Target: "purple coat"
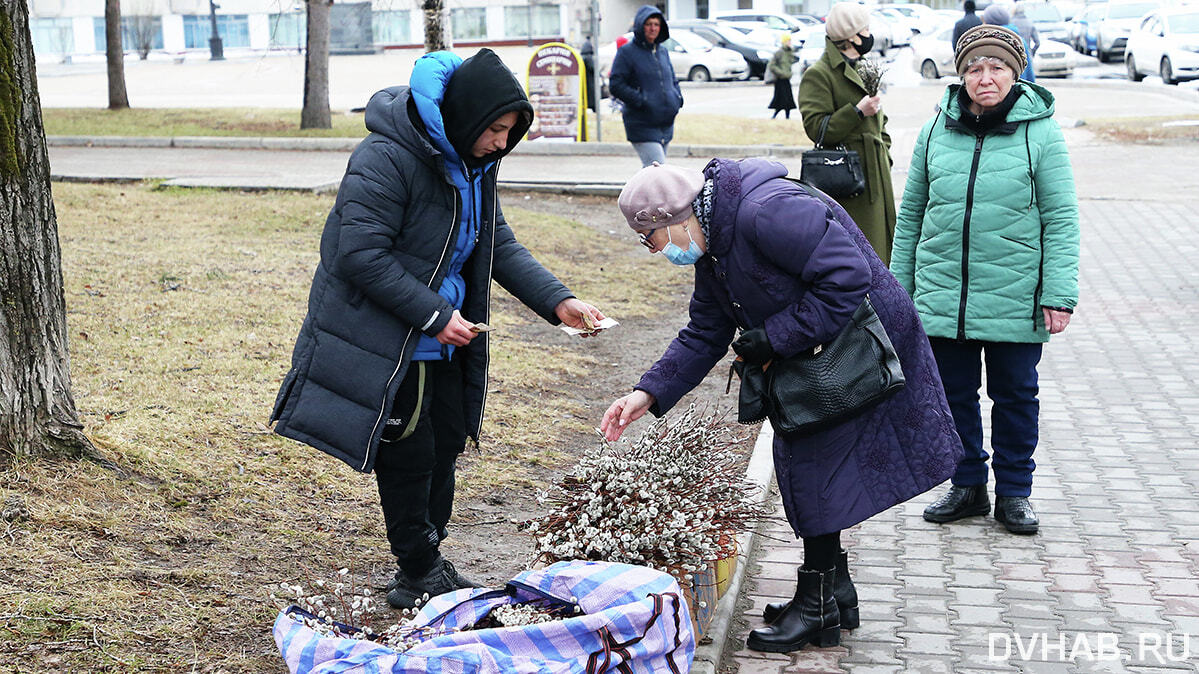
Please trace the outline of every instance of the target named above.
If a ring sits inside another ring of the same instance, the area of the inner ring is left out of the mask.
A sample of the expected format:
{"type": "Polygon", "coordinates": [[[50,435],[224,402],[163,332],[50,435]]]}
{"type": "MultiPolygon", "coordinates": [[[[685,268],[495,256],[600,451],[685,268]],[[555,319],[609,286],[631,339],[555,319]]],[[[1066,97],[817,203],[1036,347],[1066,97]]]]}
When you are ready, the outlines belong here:
{"type": "Polygon", "coordinates": [[[934,358],[913,304],[842,207],[831,201],[827,205],[783,177],[788,173],[782,164],[762,159],[731,160],[715,159],[704,170],[716,185],[707,254],[696,264],[695,289],[690,302],[690,321],[635,387],[655,396],[654,414],[666,413],[726,355],[737,330],[764,326],[773,350],[786,357],[828,341],[847,323],[867,292],[898,353],[908,383],[900,392],[861,416],[819,433],[799,437],[774,435],[775,471],[787,516],[797,536],[808,537],[840,531],[934,487],[951,476],[962,451],[944,395],[934,358]]]}

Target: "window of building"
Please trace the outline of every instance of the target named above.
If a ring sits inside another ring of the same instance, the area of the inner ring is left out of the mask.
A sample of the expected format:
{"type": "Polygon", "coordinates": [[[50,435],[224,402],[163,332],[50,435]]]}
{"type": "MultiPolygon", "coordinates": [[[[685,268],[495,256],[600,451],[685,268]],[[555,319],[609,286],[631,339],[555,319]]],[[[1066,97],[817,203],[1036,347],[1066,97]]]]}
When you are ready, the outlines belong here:
{"type": "Polygon", "coordinates": [[[72,22],[71,18],[30,18],[29,23],[34,51],[39,54],[69,54],[75,51],[74,45],[72,22]]]}
{"type": "Polygon", "coordinates": [[[410,29],[410,12],[406,10],[391,10],[387,11],[372,11],[372,27],[375,44],[408,44],[412,41],[410,29]]]}
{"type": "Polygon", "coordinates": [[[696,0],[696,17],[700,19],[707,19],[709,16],[709,4],[708,0],[696,0]]]}
{"type": "Polygon", "coordinates": [[[306,42],[306,14],[302,11],[272,14],[269,18],[270,37],[269,44],[271,48],[295,48],[299,51],[306,42]]]}
{"type": "Polygon", "coordinates": [[[487,35],[486,20],[486,9],[482,7],[469,7],[467,8],[452,8],[451,18],[452,34],[454,40],[486,39],[487,35]]]}
{"type": "MultiPolygon", "coordinates": [[[[247,15],[217,15],[217,21],[218,29],[224,48],[249,47],[249,32],[247,15]]],[[[208,48],[211,31],[210,17],[206,15],[184,15],[184,28],[185,48],[208,48]]]]}
{"type": "MultiPolygon", "coordinates": [[[[157,16],[121,16],[121,27],[122,50],[127,52],[159,49],[163,49],[162,18],[157,16]]],[[[93,22],[96,51],[101,52],[106,51],[105,19],[101,17],[93,17],[93,22]]]]}
{"type": "Polygon", "coordinates": [[[559,10],[557,5],[535,5],[531,7],[527,5],[511,6],[504,6],[505,28],[506,37],[533,36],[558,36],[561,32],[559,21],[559,10]],[[529,21],[530,9],[532,9],[532,22],[531,31],[529,21]]]}

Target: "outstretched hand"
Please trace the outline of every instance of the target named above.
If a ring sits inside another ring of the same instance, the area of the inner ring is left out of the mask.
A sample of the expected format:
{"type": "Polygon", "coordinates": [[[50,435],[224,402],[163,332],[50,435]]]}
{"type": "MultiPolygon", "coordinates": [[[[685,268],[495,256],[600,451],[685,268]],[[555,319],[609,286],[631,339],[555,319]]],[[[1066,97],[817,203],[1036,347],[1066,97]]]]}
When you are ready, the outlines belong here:
{"type": "Polygon", "coordinates": [[[642,417],[655,402],[655,398],[650,394],[642,390],[634,390],[633,392],[613,402],[605,413],[599,429],[607,441],[614,441],[620,438],[629,423],[642,417]]]}
{"type": "Polygon", "coordinates": [[[597,325],[607,317],[595,307],[587,303],[572,297],[561,301],[555,308],[555,314],[563,324],[584,331],[583,336],[589,336],[593,326],[597,325]],[[585,321],[584,313],[590,322],[585,321]]]}

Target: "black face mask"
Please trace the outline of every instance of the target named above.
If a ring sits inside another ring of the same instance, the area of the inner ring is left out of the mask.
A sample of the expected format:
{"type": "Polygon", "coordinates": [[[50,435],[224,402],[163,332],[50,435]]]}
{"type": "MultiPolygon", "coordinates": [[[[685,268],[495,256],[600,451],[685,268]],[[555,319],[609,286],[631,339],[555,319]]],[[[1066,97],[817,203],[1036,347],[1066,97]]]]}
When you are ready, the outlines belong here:
{"type": "Polygon", "coordinates": [[[860,56],[864,56],[866,53],[870,52],[874,44],[874,40],[873,35],[867,36],[858,35],[861,41],[861,45],[855,45],[855,48],[860,56]]]}

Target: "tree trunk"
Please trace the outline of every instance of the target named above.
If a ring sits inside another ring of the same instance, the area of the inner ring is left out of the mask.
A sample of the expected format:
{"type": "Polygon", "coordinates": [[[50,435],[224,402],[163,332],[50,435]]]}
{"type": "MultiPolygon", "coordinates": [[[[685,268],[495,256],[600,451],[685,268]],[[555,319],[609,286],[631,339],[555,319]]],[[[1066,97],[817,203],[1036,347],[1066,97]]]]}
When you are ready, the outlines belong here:
{"type": "Polygon", "coordinates": [[[300,129],[314,128],[327,129],[332,127],[328,89],[328,74],[331,0],[307,0],[307,43],[303,103],[300,129]]]}
{"type": "Polygon", "coordinates": [[[122,36],[119,0],[105,0],[105,30],[107,71],[109,100],[108,109],[125,109],[130,107],[127,95],[123,67],[123,53],[122,36]]]}
{"type": "Polygon", "coordinates": [[[440,51],[447,49],[443,20],[443,0],[424,0],[422,7],[424,15],[424,31],[426,52],[440,51]]]}
{"type": "Polygon", "coordinates": [[[25,0],[0,0],[0,298],[0,426],[0,459],[58,454],[95,456],[95,450],[82,431],[71,393],[67,331],[59,244],[32,46],[25,0]]]}

